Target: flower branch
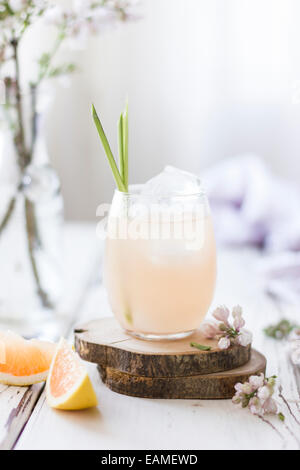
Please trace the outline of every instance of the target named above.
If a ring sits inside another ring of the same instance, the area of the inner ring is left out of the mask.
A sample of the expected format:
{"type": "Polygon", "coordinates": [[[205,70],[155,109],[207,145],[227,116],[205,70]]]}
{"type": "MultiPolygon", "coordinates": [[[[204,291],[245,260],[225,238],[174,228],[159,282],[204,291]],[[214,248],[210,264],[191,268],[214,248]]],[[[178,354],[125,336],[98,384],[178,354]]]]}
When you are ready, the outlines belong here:
{"type": "Polygon", "coordinates": [[[215,310],[212,315],[218,322],[205,322],[201,325],[200,330],[205,337],[209,339],[218,339],[218,347],[221,349],[226,349],[235,343],[245,347],[249,345],[252,341],[252,336],[251,332],[243,328],[245,325],[245,321],[242,315],[242,308],[238,305],[232,308],[233,323],[229,322],[230,312],[226,306],[221,306],[216,309],[215,310]]]}
{"type": "Polygon", "coordinates": [[[266,414],[276,414],[280,420],[284,421],[284,415],[279,410],[278,405],[273,396],[275,391],[276,379],[276,375],[266,378],[262,372],[260,375],[251,376],[248,382],[243,383],[237,383],[235,386],[235,394],[232,399],[233,404],[239,405],[243,408],[249,408],[250,412],[255,415],[262,416],[266,414]]]}

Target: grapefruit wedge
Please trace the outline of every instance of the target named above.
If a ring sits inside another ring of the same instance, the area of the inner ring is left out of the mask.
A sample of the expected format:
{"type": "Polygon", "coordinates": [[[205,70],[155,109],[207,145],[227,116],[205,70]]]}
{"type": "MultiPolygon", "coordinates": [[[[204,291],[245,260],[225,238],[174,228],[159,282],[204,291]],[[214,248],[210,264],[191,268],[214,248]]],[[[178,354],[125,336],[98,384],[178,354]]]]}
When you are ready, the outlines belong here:
{"type": "Polygon", "coordinates": [[[48,404],[54,408],[65,410],[78,410],[97,406],[98,401],[89,377],[81,359],[63,337],[58,344],[51,364],[46,386],[46,395],[48,404]]]}
{"type": "Polygon", "coordinates": [[[15,333],[8,331],[6,332],[0,331],[0,382],[9,385],[22,386],[26,386],[46,380],[55,349],[55,345],[49,342],[36,340],[37,339],[27,340],[15,333]]]}

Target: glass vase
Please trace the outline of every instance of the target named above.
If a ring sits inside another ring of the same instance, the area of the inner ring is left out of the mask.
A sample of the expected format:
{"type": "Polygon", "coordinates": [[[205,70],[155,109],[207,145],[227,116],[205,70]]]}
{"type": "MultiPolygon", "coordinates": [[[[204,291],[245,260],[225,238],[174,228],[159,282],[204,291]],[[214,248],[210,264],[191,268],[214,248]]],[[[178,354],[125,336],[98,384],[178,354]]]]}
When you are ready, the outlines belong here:
{"type": "Polygon", "coordinates": [[[0,136],[0,328],[9,328],[29,336],[40,334],[44,325],[48,322],[54,320],[57,307],[62,291],[62,267],[61,262],[63,210],[63,203],[60,187],[60,183],[56,173],[49,162],[44,136],[43,116],[37,116],[35,133],[34,148],[29,163],[25,168],[21,168],[18,163],[18,154],[12,134],[8,128],[2,128],[0,136]]]}

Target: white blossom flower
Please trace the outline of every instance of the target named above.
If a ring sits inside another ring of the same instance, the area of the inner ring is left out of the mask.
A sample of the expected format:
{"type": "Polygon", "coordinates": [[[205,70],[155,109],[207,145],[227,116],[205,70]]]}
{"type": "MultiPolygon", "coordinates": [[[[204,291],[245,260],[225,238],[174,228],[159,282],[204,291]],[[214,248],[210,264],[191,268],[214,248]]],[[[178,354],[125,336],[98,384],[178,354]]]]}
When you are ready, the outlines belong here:
{"type": "Polygon", "coordinates": [[[259,399],[260,398],[254,397],[252,398],[251,398],[248,405],[251,413],[257,415],[261,415],[263,414],[263,410],[262,405],[259,399]]]}
{"type": "Polygon", "coordinates": [[[251,413],[254,414],[261,414],[262,410],[262,408],[259,399],[256,397],[254,397],[249,400],[249,404],[248,405],[251,413]]]}
{"type": "Polygon", "coordinates": [[[44,18],[45,22],[49,24],[49,25],[53,25],[58,26],[62,24],[66,14],[61,5],[56,4],[47,9],[46,13],[45,11],[44,18]]]}
{"type": "Polygon", "coordinates": [[[226,337],[222,337],[218,342],[218,347],[221,349],[228,349],[230,345],[230,339],[226,337]]]}
{"type": "Polygon", "coordinates": [[[271,391],[269,387],[266,384],[258,389],[257,395],[260,400],[264,401],[268,399],[271,395],[271,391]]]}
{"type": "Polygon", "coordinates": [[[249,331],[245,329],[243,329],[242,331],[241,329],[239,336],[238,334],[237,340],[238,344],[245,347],[252,343],[252,333],[249,331]]]}
{"type": "Polygon", "coordinates": [[[202,323],[199,329],[200,331],[206,338],[211,339],[215,337],[219,331],[218,326],[212,323],[207,322],[203,322],[205,323],[202,323]]]}
{"type": "Polygon", "coordinates": [[[229,309],[225,306],[220,306],[216,308],[212,314],[214,318],[218,320],[227,324],[229,315],[230,314],[229,309]]]}
{"type": "Polygon", "coordinates": [[[232,314],[233,318],[236,318],[238,316],[242,316],[242,307],[239,305],[235,305],[237,306],[234,306],[232,310],[232,314]]]}
{"type": "Polygon", "coordinates": [[[233,322],[233,324],[234,328],[238,331],[242,328],[243,328],[245,324],[245,320],[241,317],[236,317],[233,322]]]}
{"type": "Polygon", "coordinates": [[[263,386],[264,382],[264,374],[262,373],[259,375],[250,376],[249,381],[249,382],[253,387],[254,389],[258,389],[258,388],[263,386]]]}

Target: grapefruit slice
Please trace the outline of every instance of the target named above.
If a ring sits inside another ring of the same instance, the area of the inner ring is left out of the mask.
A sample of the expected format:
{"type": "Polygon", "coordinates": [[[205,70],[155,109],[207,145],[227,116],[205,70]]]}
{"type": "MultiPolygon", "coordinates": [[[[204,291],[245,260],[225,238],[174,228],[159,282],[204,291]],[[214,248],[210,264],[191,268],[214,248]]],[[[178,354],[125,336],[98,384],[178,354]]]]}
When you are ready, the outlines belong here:
{"type": "Polygon", "coordinates": [[[44,381],[46,380],[55,348],[55,344],[49,342],[36,340],[37,339],[27,340],[15,333],[8,331],[6,332],[0,331],[0,382],[8,385],[25,386],[44,381]]]}
{"type": "Polygon", "coordinates": [[[86,370],[81,360],[64,338],[60,339],[51,364],[46,386],[46,395],[48,404],[54,408],[65,410],[77,410],[97,406],[98,403],[96,395],[86,370]]]}

